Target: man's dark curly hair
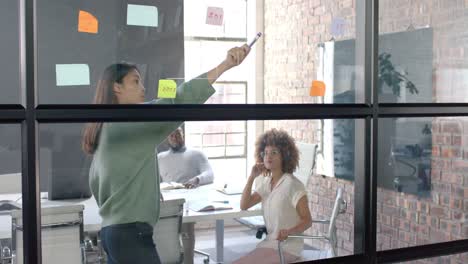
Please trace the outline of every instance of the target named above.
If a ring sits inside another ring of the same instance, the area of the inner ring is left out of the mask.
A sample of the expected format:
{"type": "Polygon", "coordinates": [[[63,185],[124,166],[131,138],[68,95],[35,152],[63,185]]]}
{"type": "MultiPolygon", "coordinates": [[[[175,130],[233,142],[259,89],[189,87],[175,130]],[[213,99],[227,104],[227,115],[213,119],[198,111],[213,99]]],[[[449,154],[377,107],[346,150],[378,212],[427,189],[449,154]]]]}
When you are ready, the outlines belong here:
{"type": "Polygon", "coordinates": [[[261,153],[265,151],[266,146],[273,146],[279,149],[282,159],[282,166],[283,172],[290,173],[294,172],[298,166],[299,158],[299,152],[295,143],[295,141],[287,132],[283,130],[272,129],[263,133],[257,140],[255,146],[255,159],[257,163],[262,163],[263,159],[261,153]]]}

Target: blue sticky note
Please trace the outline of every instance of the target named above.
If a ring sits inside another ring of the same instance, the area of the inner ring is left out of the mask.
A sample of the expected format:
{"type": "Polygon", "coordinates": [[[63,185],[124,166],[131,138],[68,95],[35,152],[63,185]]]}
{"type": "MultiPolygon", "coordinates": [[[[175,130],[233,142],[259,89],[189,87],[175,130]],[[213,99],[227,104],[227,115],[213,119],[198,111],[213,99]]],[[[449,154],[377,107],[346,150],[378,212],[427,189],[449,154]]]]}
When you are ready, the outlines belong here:
{"type": "Polygon", "coordinates": [[[158,27],[158,11],[157,7],[153,6],[143,5],[128,4],[127,9],[127,25],[141,26],[154,27],[158,27]]]}
{"type": "Polygon", "coordinates": [[[86,64],[56,64],[56,86],[67,86],[86,85],[90,85],[90,75],[89,66],[86,64]]]}

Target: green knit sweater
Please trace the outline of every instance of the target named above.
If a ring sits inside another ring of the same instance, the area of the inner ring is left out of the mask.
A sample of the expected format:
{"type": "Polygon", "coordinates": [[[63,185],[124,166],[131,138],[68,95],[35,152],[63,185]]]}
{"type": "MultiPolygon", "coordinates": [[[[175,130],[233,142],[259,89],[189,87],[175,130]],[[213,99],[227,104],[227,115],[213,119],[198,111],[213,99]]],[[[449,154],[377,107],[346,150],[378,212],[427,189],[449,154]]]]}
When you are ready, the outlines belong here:
{"type": "MultiPolygon", "coordinates": [[[[126,123],[107,123],[103,124],[98,147],[94,155],[90,171],[90,188],[96,200],[102,220],[102,227],[118,224],[137,222],[144,222],[154,225],[159,219],[159,201],[160,194],[158,169],[155,157],[155,147],[166,139],[168,135],[178,127],[183,122],[128,122],[126,123]]],[[[213,87],[208,83],[206,73],[190,81],[183,84],[177,88],[177,95],[175,99],[164,99],[152,101],[151,103],[162,104],[202,104],[214,93],[213,87]]]]}

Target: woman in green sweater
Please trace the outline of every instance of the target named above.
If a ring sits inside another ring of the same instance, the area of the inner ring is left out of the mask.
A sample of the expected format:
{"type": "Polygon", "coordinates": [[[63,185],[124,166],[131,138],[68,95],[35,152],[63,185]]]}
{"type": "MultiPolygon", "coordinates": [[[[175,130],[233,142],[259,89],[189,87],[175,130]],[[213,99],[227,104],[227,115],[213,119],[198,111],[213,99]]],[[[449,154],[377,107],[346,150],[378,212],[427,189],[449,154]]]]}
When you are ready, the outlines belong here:
{"type": "MultiPolygon", "coordinates": [[[[82,143],[84,151],[88,154],[93,155],[93,159],[89,173],[91,190],[96,200],[102,220],[101,239],[108,258],[108,264],[119,263],[161,263],[152,238],[153,234],[153,228],[159,217],[159,200],[160,194],[158,168],[154,158],[155,154],[155,147],[159,144],[174,130],[180,126],[181,122],[124,122],[120,123],[91,123],[86,126],[83,133],[82,143]]],[[[94,100],[94,104],[137,104],[144,103],[144,89],[138,69],[134,64],[118,63],[107,67],[98,83],[94,100]]],[[[203,104],[215,91],[211,85],[226,71],[240,64],[245,58],[251,49],[247,46],[230,48],[225,59],[217,67],[178,87],[175,99],[154,100],[148,103],[163,104],[203,104]]]]}

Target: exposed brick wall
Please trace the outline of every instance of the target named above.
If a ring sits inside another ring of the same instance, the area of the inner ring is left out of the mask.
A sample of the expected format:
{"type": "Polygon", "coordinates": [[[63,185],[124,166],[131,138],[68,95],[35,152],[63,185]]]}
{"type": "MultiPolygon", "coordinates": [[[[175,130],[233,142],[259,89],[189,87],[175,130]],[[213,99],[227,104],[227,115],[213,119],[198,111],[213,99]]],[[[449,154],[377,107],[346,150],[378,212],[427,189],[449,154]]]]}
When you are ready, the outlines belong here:
{"type": "MultiPolygon", "coordinates": [[[[432,150],[432,190],[430,199],[379,188],[378,201],[378,250],[426,244],[434,242],[468,238],[468,122],[459,119],[438,118],[433,121],[432,150]]],[[[355,0],[267,0],[265,4],[265,45],[264,64],[265,103],[315,103],[320,100],[308,96],[310,83],[316,76],[316,50],[317,44],[331,39],[330,26],[333,17],[340,17],[347,21],[345,33],[340,39],[355,38],[355,0]]],[[[433,51],[433,102],[468,102],[468,72],[468,57],[466,33],[468,29],[468,0],[380,0],[380,33],[386,33],[406,31],[411,23],[415,29],[430,25],[434,29],[433,51]]],[[[336,188],[340,186],[345,188],[345,196],[348,201],[348,213],[338,219],[339,237],[338,246],[340,255],[353,254],[354,227],[353,216],[354,186],[352,182],[316,176],[311,178],[308,188],[311,208],[313,217],[322,218],[329,214],[334,197],[336,188]]],[[[317,131],[321,124],[316,121],[306,122],[294,121],[265,121],[265,128],[283,128],[298,140],[306,142],[318,142],[317,131]]],[[[468,263],[468,253],[448,258],[420,260],[417,263],[468,263]]],[[[320,232],[314,228],[313,233],[320,232]]]]}

